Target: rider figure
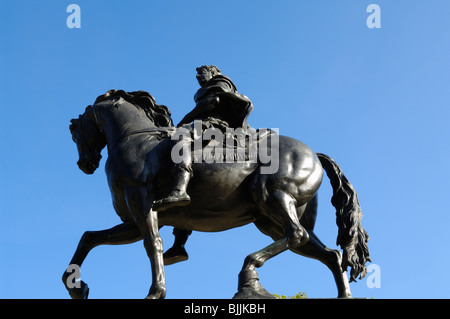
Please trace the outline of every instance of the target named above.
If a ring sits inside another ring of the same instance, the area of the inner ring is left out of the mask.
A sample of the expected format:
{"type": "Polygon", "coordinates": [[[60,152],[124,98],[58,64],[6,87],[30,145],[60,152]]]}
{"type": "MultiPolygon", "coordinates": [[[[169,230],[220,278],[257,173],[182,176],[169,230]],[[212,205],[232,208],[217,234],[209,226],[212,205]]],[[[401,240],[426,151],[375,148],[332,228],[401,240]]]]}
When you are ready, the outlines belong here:
{"type": "MultiPolygon", "coordinates": [[[[177,126],[187,128],[193,136],[194,127],[192,123],[195,120],[202,120],[202,128],[207,128],[212,127],[220,129],[224,135],[227,128],[241,128],[245,130],[249,128],[247,120],[250,113],[253,109],[252,103],[246,96],[239,94],[233,82],[226,76],[222,75],[220,70],[215,65],[204,65],[196,69],[197,73],[196,77],[201,87],[196,93],[194,97],[196,104],[195,108],[185,116],[177,126]]],[[[173,166],[171,171],[174,178],[174,186],[172,191],[167,197],[157,201],[154,204],[153,209],[157,211],[162,211],[173,207],[189,205],[190,198],[186,191],[189,181],[193,174],[192,165],[192,158],[191,154],[184,154],[183,161],[173,166]]],[[[166,265],[189,259],[183,245],[192,231],[174,229],[175,241],[173,247],[168,250],[164,255],[166,265]]]]}

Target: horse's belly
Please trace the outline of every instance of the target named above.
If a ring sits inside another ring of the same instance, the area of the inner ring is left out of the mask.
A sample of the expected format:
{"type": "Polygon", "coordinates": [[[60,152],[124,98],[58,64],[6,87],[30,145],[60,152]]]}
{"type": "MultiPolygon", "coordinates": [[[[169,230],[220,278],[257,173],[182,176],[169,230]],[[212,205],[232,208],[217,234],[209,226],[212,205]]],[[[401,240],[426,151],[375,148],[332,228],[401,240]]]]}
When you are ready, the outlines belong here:
{"type": "Polygon", "coordinates": [[[243,186],[247,177],[254,172],[257,167],[257,163],[222,163],[218,164],[193,164],[194,175],[189,184],[188,192],[192,199],[200,204],[202,202],[207,199],[204,204],[208,205],[208,209],[212,205],[216,206],[220,201],[224,201],[228,199],[239,190],[245,191],[243,186]]]}
{"type": "Polygon", "coordinates": [[[218,232],[238,227],[249,224],[255,220],[246,207],[242,206],[243,207],[236,207],[231,210],[225,210],[215,211],[203,209],[187,208],[180,208],[168,210],[164,212],[159,213],[159,220],[160,226],[165,226],[169,225],[177,228],[184,229],[207,232],[218,232]]]}
{"type": "Polygon", "coordinates": [[[187,191],[192,200],[189,206],[175,208],[159,213],[160,225],[170,225],[178,228],[209,232],[217,232],[245,225],[255,220],[250,212],[252,208],[252,202],[249,190],[247,177],[255,171],[257,163],[245,163],[197,164],[193,165],[194,174],[189,183],[187,191]]]}

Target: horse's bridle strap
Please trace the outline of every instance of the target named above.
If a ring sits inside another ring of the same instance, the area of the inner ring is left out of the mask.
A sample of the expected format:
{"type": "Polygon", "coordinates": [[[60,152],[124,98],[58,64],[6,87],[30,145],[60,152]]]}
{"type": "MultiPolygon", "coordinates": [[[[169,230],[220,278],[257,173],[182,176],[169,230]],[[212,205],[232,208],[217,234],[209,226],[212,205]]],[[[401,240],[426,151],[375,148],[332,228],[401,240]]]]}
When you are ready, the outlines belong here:
{"type": "Polygon", "coordinates": [[[123,132],[110,149],[108,149],[108,154],[111,153],[114,148],[126,137],[127,137],[138,134],[145,133],[149,134],[153,134],[170,133],[168,132],[173,131],[177,128],[172,128],[168,127],[166,128],[150,128],[137,130],[130,132],[123,132]]]}

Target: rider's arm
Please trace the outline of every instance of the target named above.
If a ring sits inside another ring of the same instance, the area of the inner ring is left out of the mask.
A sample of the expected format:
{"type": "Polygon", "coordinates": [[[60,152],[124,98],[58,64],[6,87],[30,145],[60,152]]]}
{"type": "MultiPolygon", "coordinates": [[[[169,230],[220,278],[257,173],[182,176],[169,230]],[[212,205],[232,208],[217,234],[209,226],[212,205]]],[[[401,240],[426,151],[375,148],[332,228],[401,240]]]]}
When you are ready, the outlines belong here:
{"type": "Polygon", "coordinates": [[[217,105],[219,101],[219,97],[218,97],[214,95],[212,96],[208,96],[200,101],[199,102],[194,109],[185,116],[177,126],[178,126],[189,123],[195,120],[195,119],[199,119],[203,117],[202,115],[206,114],[212,110],[217,105]]]}

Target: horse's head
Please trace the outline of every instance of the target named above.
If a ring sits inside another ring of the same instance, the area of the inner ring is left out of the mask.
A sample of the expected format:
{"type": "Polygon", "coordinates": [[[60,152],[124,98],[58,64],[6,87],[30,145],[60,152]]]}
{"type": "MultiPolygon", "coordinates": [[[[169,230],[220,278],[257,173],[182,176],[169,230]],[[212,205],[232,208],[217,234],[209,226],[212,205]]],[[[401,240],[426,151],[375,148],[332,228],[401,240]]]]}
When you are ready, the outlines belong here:
{"type": "Polygon", "coordinates": [[[84,114],[80,115],[78,119],[72,119],[69,127],[71,132],[73,141],[76,143],[79,155],[79,159],[77,163],[80,169],[87,174],[93,174],[98,167],[101,159],[101,150],[106,146],[106,141],[102,130],[98,122],[96,114],[95,106],[88,106],[86,109],[84,114]]]}

